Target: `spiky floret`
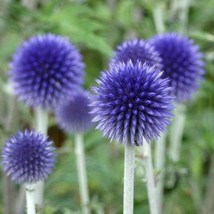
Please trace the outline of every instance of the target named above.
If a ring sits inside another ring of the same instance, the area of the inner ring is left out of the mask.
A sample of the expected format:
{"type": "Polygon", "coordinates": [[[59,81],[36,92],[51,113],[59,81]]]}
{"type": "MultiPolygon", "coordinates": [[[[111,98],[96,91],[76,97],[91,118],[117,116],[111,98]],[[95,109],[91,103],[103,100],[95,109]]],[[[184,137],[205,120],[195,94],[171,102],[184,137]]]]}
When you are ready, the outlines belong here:
{"type": "Polygon", "coordinates": [[[82,57],[76,47],[66,39],[60,36],[48,33],[48,34],[35,36],[26,41],[19,47],[14,55],[11,63],[9,76],[14,87],[14,91],[20,100],[24,101],[31,106],[40,106],[46,108],[51,108],[71,95],[77,86],[79,86],[82,82],[84,65],[82,61],[82,57]]]}
{"type": "Polygon", "coordinates": [[[127,63],[121,63],[111,66],[109,70],[102,73],[100,79],[96,82],[100,85],[94,88],[96,95],[91,105],[92,109],[93,109],[91,113],[94,115],[93,121],[98,123],[97,128],[101,130],[105,136],[112,140],[115,139],[119,142],[132,145],[143,145],[143,138],[150,140],[158,137],[159,134],[165,130],[171,116],[171,112],[173,108],[172,103],[173,97],[170,95],[171,89],[168,85],[169,81],[170,80],[161,78],[161,72],[155,68],[139,62],[134,64],[130,61],[127,63]]]}
{"type": "Polygon", "coordinates": [[[24,132],[19,132],[14,136],[9,139],[5,144],[3,148],[2,155],[2,159],[3,169],[10,178],[17,183],[25,183],[29,184],[34,183],[45,180],[51,173],[53,169],[55,161],[54,147],[52,146],[52,142],[49,141],[48,138],[41,134],[33,131],[29,131],[25,130],[24,132]]]}
{"type": "Polygon", "coordinates": [[[203,67],[204,63],[202,59],[202,54],[199,50],[199,48],[194,42],[194,41],[176,33],[166,33],[159,35],[155,36],[150,40],[150,44],[154,46],[154,47],[159,53],[162,59],[164,73],[163,74],[163,78],[168,77],[170,80],[170,84],[174,89],[174,94],[177,102],[182,102],[191,99],[192,95],[193,95],[200,84],[200,80],[202,80],[202,76],[204,73],[203,67]]]}
{"type": "Polygon", "coordinates": [[[90,109],[89,107],[90,97],[91,96],[88,92],[83,90],[80,90],[73,95],[68,101],[61,104],[61,105],[57,106],[55,113],[57,122],[61,128],[67,131],[68,132],[84,132],[91,128],[92,124],[91,120],[93,119],[89,113],[90,109]]]}
{"type": "Polygon", "coordinates": [[[121,62],[127,63],[130,59],[134,64],[138,61],[140,61],[142,63],[146,63],[151,66],[155,66],[159,69],[162,69],[162,61],[160,56],[159,55],[159,54],[150,44],[143,40],[137,39],[132,39],[134,40],[129,40],[124,42],[120,45],[119,45],[114,53],[114,54],[110,61],[110,65],[112,65],[116,63],[121,62]]]}

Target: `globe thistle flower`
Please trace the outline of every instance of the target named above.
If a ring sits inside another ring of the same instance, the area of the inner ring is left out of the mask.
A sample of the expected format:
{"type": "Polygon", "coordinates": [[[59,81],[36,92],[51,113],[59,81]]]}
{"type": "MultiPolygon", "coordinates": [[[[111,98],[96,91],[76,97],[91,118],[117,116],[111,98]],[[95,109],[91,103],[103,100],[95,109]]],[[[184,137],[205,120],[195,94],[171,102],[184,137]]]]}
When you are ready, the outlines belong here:
{"type": "Polygon", "coordinates": [[[117,64],[115,63],[122,62],[127,63],[130,59],[134,65],[137,61],[141,61],[141,63],[146,63],[151,66],[155,66],[159,69],[162,69],[162,61],[160,56],[159,55],[159,54],[150,44],[143,40],[135,39],[133,40],[129,40],[124,42],[120,45],[119,45],[114,53],[114,54],[110,61],[110,65],[117,64]]]}
{"type": "Polygon", "coordinates": [[[61,105],[57,106],[55,113],[57,122],[61,128],[67,131],[68,132],[84,132],[91,128],[92,124],[91,121],[92,117],[89,113],[89,108],[90,94],[87,92],[83,90],[77,90],[79,91],[73,95],[68,101],[61,104],[61,105]]]}
{"type": "Polygon", "coordinates": [[[51,173],[54,166],[55,160],[54,148],[48,138],[39,133],[33,131],[29,131],[25,130],[24,132],[19,132],[14,136],[9,139],[5,144],[3,148],[2,155],[2,159],[3,169],[6,173],[14,181],[18,183],[24,183],[29,184],[34,183],[45,180],[51,173]]]}
{"type": "Polygon", "coordinates": [[[102,73],[101,78],[96,82],[100,85],[94,88],[96,95],[91,105],[93,109],[91,113],[95,115],[93,121],[98,123],[97,128],[101,130],[105,136],[112,140],[115,139],[119,142],[132,145],[141,145],[143,142],[143,138],[150,140],[158,137],[161,132],[165,130],[171,116],[172,102],[173,97],[170,95],[171,89],[168,85],[169,81],[170,80],[161,78],[161,72],[155,67],[151,67],[145,64],[138,62],[134,64],[130,61],[127,63],[120,63],[111,67],[108,71],[102,73]]]}
{"type": "Polygon", "coordinates": [[[82,57],[77,49],[66,39],[62,37],[48,33],[49,34],[35,36],[24,42],[14,55],[11,64],[11,69],[9,75],[14,87],[14,91],[20,100],[24,101],[30,106],[40,106],[47,109],[51,108],[66,98],[70,96],[77,86],[79,86],[82,82],[84,65],[82,61],[82,57]]]}
{"type": "Polygon", "coordinates": [[[150,40],[150,44],[154,46],[154,47],[159,53],[162,59],[164,73],[163,71],[163,78],[168,77],[170,80],[170,84],[174,89],[174,94],[177,102],[182,102],[187,100],[191,98],[193,94],[199,86],[200,79],[201,80],[204,73],[203,67],[204,63],[202,59],[202,54],[199,50],[199,47],[191,40],[176,33],[166,33],[164,34],[155,36],[150,40]]]}

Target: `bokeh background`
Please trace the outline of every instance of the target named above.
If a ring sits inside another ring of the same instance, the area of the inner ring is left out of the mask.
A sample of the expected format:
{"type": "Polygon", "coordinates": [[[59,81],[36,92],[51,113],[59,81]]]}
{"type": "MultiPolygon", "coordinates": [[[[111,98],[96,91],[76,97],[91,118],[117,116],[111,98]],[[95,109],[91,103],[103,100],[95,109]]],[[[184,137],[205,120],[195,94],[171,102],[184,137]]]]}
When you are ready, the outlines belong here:
{"type": "MultiPolygon", "coordinates": [[[[214,214],[214,14],[214,0],[158,0],[30,0],[0,0],[0,146],[2,146],[7,138],[17,132],[15,131],[34,127],[34,112],[16,99],[11,93],[8,83],[8,66],[11,56],[21,42],[32,35],[50,32],[68,37],[80,50],[83,55],[86,67],[84,88],[89,89],[93,86],[101,71],[107,68],[109,58],[116,46],[126,39],[138,37],[147,39],[157,33],[174,31],[190,37],[199,45],[204,55],[206,74],[202,86],[192,101],[185,103],[186,109],[186,120],[181,151],[181,160],[178,164],[171,163],[166,153],[167,162],[164,192],[164,214],[214,214]]],[[[123,145],[119,145],[114,142],[110,144],[98,131],[93,129],[85,134],[85,146],[92,214],[122,214],[123,174],[123,145]]],[[[46,183],[45,190],[45,202],[44,213],[51,214],[61,214],[80,213],[80,202],[74,152],[73,135],[67,135],[56,125],[54,117],[50,112],[49,128],[48,132],[50,137],[54,142],[57,148],[58,160],[55,170],[46,183]]],[[[0,214],[23,214],[23,196],[19,186],[9,183],[0,170],[0,214]]],[[[135,194],[135,214],[149,213],[145,183],[143,175],[143,161],[139,156],[136,161],[135,194]]]]}

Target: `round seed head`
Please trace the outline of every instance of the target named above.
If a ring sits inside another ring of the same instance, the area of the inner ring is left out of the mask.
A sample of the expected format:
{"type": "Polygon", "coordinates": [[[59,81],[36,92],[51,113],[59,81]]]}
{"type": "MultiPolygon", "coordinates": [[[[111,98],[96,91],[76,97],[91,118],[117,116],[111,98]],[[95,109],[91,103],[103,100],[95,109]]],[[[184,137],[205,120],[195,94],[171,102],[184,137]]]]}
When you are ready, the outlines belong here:
{"type": "Polygon", "coordinates": [[[143,64],[144,63],[146,63],[151,66],[155,66],[159,69],[162,69],[162,62],[161,57],[160,57],[158,52],[154,49],[155,48],[145,41],[143,40],[136,39],[132,40],[129,40],[124,42],[120,45],[119,45],[114,53],[114,54],[110,61],[110,65],[117,64],[115,63],[122,62],[127,63],[130,59],[134,65],[137,61],[139,61],[143,64]]]}
{"type": "Polygon", "coordinates": [[[162,59],[163,69],[164,70],[163,74],[163,78],[169,77],[170,81],[170,85],[174,88],[174,92],[175,98],[177,102],[182,102],[191,99],[192,95],[194,94],[196,90],[199,86],[202,79],[202,75],[204,74],[204,68],[203,70],[204,63],[202,59],[202,54],[199,50],[199,47],[191,40],[187,38],[176,33],[167,33],[155,36],[150,40],[150,44],[158,51],[162,59]]]}
{"type": "Polygon", "coordinates": [[[172,115],[171,112],[173,108],[172,103],[173,98],[171,95],[171,89],[168,85],[170,80],[166,79],[162,79],[160,71],[155,67],[151,67],[145,64],[138,62],[134,64],[130,61],[127,63],[120,63],[111,67],[108,71],[103,72],[100,79],[97,81],[98,86],[94,88],[96,95],[91,104],[93,117],[93,121],[98,123],[97,128],[102,131],[104,135],[112,140],[115,139],[119,142],[132,145],[141,145],[143,142],[143,138],[150,140],[158,137],[160,133],[164,131],[169,123],[169,120],[172,115]]]}
{"type": "Polygon", "coordinates": [[[72,96],[68,101],[61,104],[61,105],[57,106],[55,113],[57,122],[61,128],[67,131],[68,132],[84,132],[91,128],[92,124],[91,120],[93,119],[89,113],[90,109],[89,108],[89,103],[91,95],[87,92],[82,90],[80,90],[72,96]]]}
{"type": "Polygon", "coordinates": [[[57,104],[70,96],[82,82],[84,65],[82,61],[82,57],[76,47],[63,37],[48,33],[44,35],[35,36],[26,41],[19,47],[14,55],[11,63],[9,76],[14,88],[14,91],[18,98],[30,106],[40,106],[47,109],[52,108],[57,104]]]}
{"type": "Polygon", "coordinates": [[[34,183],[45,180],[51,173],[53,169],[55,161],[54,147],[52,146],[52,142],[49,141],[48,138],[39,133],[33,131],[29,131],[25,130],[24,132],[19,132],[14,136],[9,139],[5,144],[3,148],[2,155],[2,159],[3,169],[6,173],[14,181],[18,183],[25,183],[29,184],[34,183]]]}

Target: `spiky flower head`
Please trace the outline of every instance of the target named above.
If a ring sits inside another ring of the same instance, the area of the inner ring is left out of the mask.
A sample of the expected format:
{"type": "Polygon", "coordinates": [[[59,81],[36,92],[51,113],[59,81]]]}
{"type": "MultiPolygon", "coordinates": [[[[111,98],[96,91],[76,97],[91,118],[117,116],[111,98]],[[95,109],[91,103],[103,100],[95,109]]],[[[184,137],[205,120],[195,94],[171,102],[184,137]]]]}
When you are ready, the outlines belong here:
{"type": "Polygon", "coordinates": [[[29,131],[25,130],[24,132],[19,132],[14,136],[9,139],[5,144],[3,148],[2,155],[2,159],[3,169],[6,173],[14,181],[18,183],[25,183],[29,184],[34,183],[45,180],[51,173],[54,166],[55,160],[54,147],[52,146],[52,142],[49,141],[47,137],[39,133],[33,131],[29,131]]]}
{"type": "Polygon", "coordinates": [[[110,65],[117,64],[115,63],[122,62],[127,63],[130,59],[134,65],[137,61],[141,61],[139,62],[143,63],[147,62],[146,63],[151,66],[155,66],[159,69],[162,69],[162,61],[160,56],[159,55],[159,54],[150,44],[143,40],[137,39],[132,39],[134,40],[129,40],[124,42],[120,45],[119,45],[114,53],[114,54],[110,61],[110,65]]]}
{"type": "Polygon", "coordinates": [[[91,95],[86,91],[82,90],[78,90],[68,101],[61,104],[61,105],[57,106],[55,113],[57,122],[61,128],[67,131],[68,132],[84,132],[91,128],[92,124],[91,119],[92,121],[92,118],[90,114],[89,115],[90,107],[89,109],[90,97],[91,95]]]}
{"type": "Polygon", "coordinates": [[[155,67],[151,67],[145,64],[138,62],[134,64],[130,61],[127,63],[120,63],[111,67],[108,71],[103,72],[100,79],[96,82],[100,85],[94,88],[96,95],[91,105],[93,109],[91,114],[95,115],[93,121],[98,123],[97,128],[101,130],[105,136],[112,140],[115,139],[119,142],[132,145],[142,145],[143,139],[150,140],[154,138],[157,138],[160,133],[165,130],[171,116],[172,107],[172,101],[173,97],[170,95],[171,89],[168,85],[169,81],[170,80],[161,78],[161,72],[155,67]]]}
{"type": "Polygon", "coordinates": [[[82,57],[76,47],[68,41],[69,40],[60,36],[48,33],[48,34],[35,36],[24,42],[17,50],[13,57],[11,64],[11,69],[9,75],[14,87],[14,91],[20,100],[31,106],[40,106],[47,109],[51,108],[71,95],[77,86],[79,86],[82,82],[84,65],[82,61],[82,57]]]}
{"type": "Polygon", "coordinates": [[[166,33],[159,35],[155,36],[150,40],[150,44],[154,46],[154,47],[159,53],[162,59],[164,73],[163,74],[163,78],[168,77],[170,80],[170,85],[174,88],[174,92],[175,98],[177,102],[182,102],[187,100],[191,98],[200,84],[200,80],[202,80],[202,76],[204,73],[203,67],[204,63],[202,59],[202,54],[199,50],[199,47],[191,40],[187,38],[176,33],[166,33]]]}

